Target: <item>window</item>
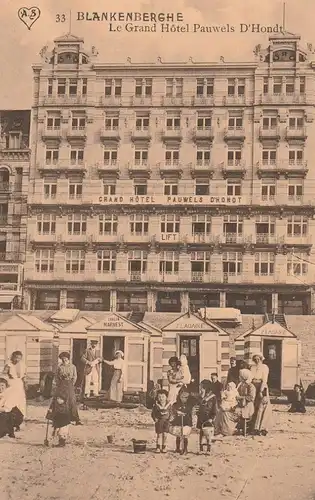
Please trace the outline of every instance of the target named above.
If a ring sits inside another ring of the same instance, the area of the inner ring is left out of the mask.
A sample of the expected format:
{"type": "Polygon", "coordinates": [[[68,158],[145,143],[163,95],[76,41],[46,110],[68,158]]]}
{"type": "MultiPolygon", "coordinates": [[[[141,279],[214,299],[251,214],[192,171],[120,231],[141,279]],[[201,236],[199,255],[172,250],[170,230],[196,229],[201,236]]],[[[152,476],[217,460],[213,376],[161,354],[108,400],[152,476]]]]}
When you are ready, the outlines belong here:
{"type": "Polygon", "coordinates": [[[117,215],[113,214],[103,214],[99,216],[99,234],[102,235],[116,235],[117,233],[118,223],[118,219],[117,215]]]}
{"type": "Polygon", "coordinates": [[[60,78],[62,79],[58,79],[57,84],[57,92],[58,96],[65,96],[66,94],[66,79],[64,78],[60,78]]]}
{"type": "Polygon", "coordinates": [[[58,130],[60,129],[61,121],[61,117],[59,112],[53,113],[54,112],[49,112],[47,116],[47,130],[58,130]]]}
{"type": "Polygon", "coordinates": [[[97,269],[98,273],[111,273],[115,272],[116,268],[116,252],[111,250],[101,250],[97,252],[97,269]]]}
{"type": "Polygon", "coordinates": [[[198,113],[197,120],[197,129],[200,130],[208,130],[211,128],[212,120],[211,115],[203,115],[200,113],[198,113]]]}
{"type": "Polygon", "coordinates": [[[227,196],[241,196],[241,182],[239,181],[228,180],[227,185],[227,196]]]}
{"type": "Polygon", "coordinates": [[[8,148],[11,149],[19,149],[21,148],[22,138],[22,133],[20,132],[9,132],[9,143],[8,148]]]}
{"type": "Polygon", "coordinates": [[[69,84],[69,96],[76,96],[78,92],[78,80],[76,79],[71,79],[70,77],[69,84]]]}
{"type": "Polygon", "coordinates": [[[174,196],[178,195],[178,181],[176,180],[169,179],[165,179],[164,184],[164,195],[171,196],[169,195],[174,195],[174,196]]]}
{"type": "Polygon", "coordinates": [[[192,281],[197,281],[202,280],[204,274],[210,272],[210,252],[197,251],[191,253],[191,263],[192,281]]]}
{"type": "Polygon", "coordinates": [[[274,216],[265,215],[261,215],[256,217],[255,223],[256,235],[256,239],[257,243],[268,243],[270,239],[275,236],[276,228],[276,220],[274,216]]]}
{"type": "Polygon", "coordinates": [[[242,272],[242,259],[243,257],[241,253],[237,252],[225,252],[227,253],[223,253],[223,273],[228,276],[233,276],[240,275],[242,272]]]}
{"type": "Polygon", "coordinates": [[[230,214],[232,215],[225,215],[223,221],[223,230],[225,237],[227,243],[230,243],[237,242],[237,238],[242,235],[243,231],[243,218],[242,216],[234,215],[230,214]]]}
{"type": "Polygon", "coordinates": [[[113,180],[105,180],[104,178],[103,183],[103,194],[106,195],[111,196],[116,194],[116,182],[113,178],[113,180]]]}
{"type": "Polygon", "coordinates": [[[290,184],[288,187],[288,194],[289,200],[301,200],[303,195],[303,185],[301,184],[290,184]]]}
{"type": "Polygon", "coordinates": [[[264,95],[268,94],[269,92],[269,79],[268,77],[264,77],[263,82],[263,91],[264,95]]]}
{"type": "Polygon", "coordinates": [[[262,152],[262,163],[265,165],[272,165],[276,164],[276,159],[277,153],[276,149],[264,149],[262,152]]]}
{"type": "Polygon", "coordinates": [[[149,114],[147,113],[143,114],[137,113],[136,116],[136,129],[141,131],[146,130],[148,130],[149,126],[149,120],[150,122],[149,114]]]}
{"type": "Polygon", "coordinates": [[[168,252],[167,251],[165,252],[161,252],[160,256],[159,269],[160,274],[178,274],[179,270],[179,253],[177,252],[172,251],[168,252]]]}
{"type": "Polygon", "coordinates": [[[243,115],[241,114],[235,114],[235,112],[231,112],[229,113],[228,124],[228,128],[231,129],[235,129],[242,128],[243,126],[243,115]]]}
{"type": "Polygon", "coordinates": [[[228,153],[228,166],[239,166],[241,163],[242,158],[242,154],[241,150],[229,150],[228,153]]]}
{"type": "Polygon", "coordinates": [[[37,249],[35,255],[35,266],[36,272],[45,273],[53,272],[54,270],[54,251],[50,249],[37,249]]]}
{"type": "Polygon", "coordinates": [[[59,149],[50,149],[46,148],[46,165],[55,165],[58,163],[59,157],[59,149]]]}
{"type": "Polygon", "coordinates": [[[276,115],[272,116],[273,115],[269,116],[265,115],[263,118],[262,123],[263,121],[263,129],[265,130],[276,129],[278,122],[278,118],[276,115]]]}
{"type": "Polygon", "coordinates": [[[208,97],[213,96],[214,92],[214,79],[212,78],[197,78],[196,87],[196,96],[199,97],[208,97]]]}
{"type": "Polygon", "coordinates": [[[148,233],[149,221],[149,216],[144,214],[131,214],[129,218],[130,223],[129,221],[130,233],[133,235],[140,236],[149,234],[148,233]]]}
{"type": "Polygon", "coordinates": [[[260,253],[255,253],[255,275],[258,276],[269,276],[274,274],[274,268],[275,256],[273,253],[267,252],[258,252],[260,253]]]}
{"type": "Polygon", "coordinates": [[[297,164],[301,164],[303,160],[303,150],[299,149],[290,149],[289,152],[289,164],[292,165],[297,164]]]}
{"type": "Polygon", "coordinates": [[[116,165],[117,163],[118,156],[118,152],[117,148],[105,148],[104,151],[104,165],[116,165]]]}
{"type": "Polygon", "coordinates": [[[144,79],[139,78],[141,79],[136,79],[135,84],[135,93],[136,97],[148,97],[152,95],[152,78],[144,79]]]}
{"type": "Polygon", "coordinates": [[[147,252],[145,251],[137,250],[133,250],[128,252],[128,270],[129,274],[133,275],[135,279],[140,278],[142,273],[146,272],[147,266],[147,252]]]}
{"type": "Polygon", "coordinates": [[[173,114],[168,113],[167,115],[166,122],[166,126],[167,130],[176,130],[180,129],[181,120],[179,114],[174,116],[173,114]]]}
{"type": "Polygon", "coordinates": [[[166,97],[181,97],[183,94],[183,79],[181,78],[174,78],[176,79],[171,78],[167,78],[166,81],[166,97]]]}
{"type": "Polygon", "coordinates": [[[166,165],[178,165],[179,163],[179,150],[175,149],[167,149],[165,152],[165,161],[166,165]]]}
{"type": "Polygon", "coordinates": [[[54,182],[46,183],[44,183],[44,198],[47,199],[54,199],[56,198],[57,190],[57,184],[55,180],[54,182]]]}
{"type": "Polygon", "coordinates": [[[304,216],[299,216],[295,215],[288,218],[287,225],[287,235],[293,237],[306,236],[308,231],[308,218],[304,216]]]}
{"type": "Polygon", "coordinates": [[[147,181],[138,179],[134,181],[134,194],[139,196],[143,195],[147,195],[147,181]]]}
{"type": "Polygon", "coordinates": [[[210,190],[209,181],[208,179],[202,178],[196,178],[195,183],[195,194],[198,195],[202,196],[209,195],[210,190]]]}
{"type": "Polygon", "coordinates": [[[197,165],[202,166],[206,166],[210,165],[210,150],[208,149],[198,149],[196,153],[196,161],[197,165]]]}
{"type": "Polygon", "coordinates": [[[66,259],[66,272],[69,273],[79,273],[84,272],[85,268],[85,255],[83,250],[67,250],[65,255],[66,259]]]}
{"type": "Polygon", "coordinates": [[[295,253],[293,254],[288,254],[287,257],[287,275],[301,276],[306,275],[307,275],[308,271],[308,265],[307,261],[309,258],[307,254],[301,253],[295,253]]]}
{"type": "Polygon", "coordinates": [[[72,116],[72,129],[75,130],[84,130],[86,126],[86,119],[85,114],[81,114],[73,113],[72,116]]]}
{"type": "Polygon", "coordinates": [[[209,215],[203,214],[199,214],[197,215],[193,215],[192,218],[192,234],[193,236],[198,235],[203,235],[210,234],[211,226],[211,218],[209,215]]]}
{"type": "Polygon", "coordinates": [[[85,78],[83,79],[82,80],[82,94],[83,96],[87,95],[87,79],[85,78]]]}
{"type": "Polygon", "coordinates": [[[68,216],[68,221],[67,225],[68,235],[84,235],[86,234],[87,222],[87,216],[83,214],[77,213],[68,216]]]}
{"type": "Polygon", "coordinates": [[[282,93],[282,77],[274,77],[273,80],[273,94],[275,94],[277,95],[282,93]]]}
{"type": "Polygon", "coordinates": [[[112,113],[114,114],[107,113],[105,119],[105,129],[108,130],[117,130],[119,127],[119,114],[117,113],[112,113]]]}
{"type": "Polygon", "coordinates": [[[49,78],[48,81],[47,92],[48,96],[52,96],[53,92],[53,79],[49,78]]]}
{"type": "Polygon", "coordinates": [[[78,165],[83,164],[84,158],[84,149],[73,149],[72,147],[70,154],[70,159],[71,165],[78,165]]]}
{"type": "Polygon", "coordinates": [[[295,81],[294,77],[286,77],[285,86],[285,90],[287,95],[293,94],[295,89],[294,88],[295,84],[294,79],[295,81]]]}
{"type": "Polygon", "coordinates": [[[112,96],[119,97],[121,96],[122,92],[122,79],[106,79],[105,82],[105,96],[108,97],[112,96]]]}
{"type": "Polygon", "coordinates": [[[245,94],[245,79],[241,78],[242,79],[228,79],[228,96],[244,96],[245,94]]]}
{"type": "Polygon", "coordinates": [[[289,129],[302,129],[304,126],[304,116],[291,116],[293,115],[289,116],[289,129]]]}
{"type": "Polygon", "coordinates": [[[273,180],[269,182],[264,180],[261,186],[261,197],[262,201],[274,201],[276,194],[276,185],[273,180]]]}
{"type": "Polygon", "coordinates": [[[37,216],[37,233],[41,235],[46,235],[55,234],[56,230],[56,216],[51,214],[41,214],[37,216]]]}
{"type": "Polygon", "coordinates": [[[134,157],[135,165],[147,165],[148,161],[148,149],[136,149],[134,153],[134,157]]]}
{"type": "Polygon", "coordinates": [[[69,190],[68,188],[69,199],[81,199],[82,197],[83,187],[82,182],[70,181],[69,182],[69,190]]]}
{"type": "Polygon", "coordinates": [[[161,233],[172,233],[170,234],[179,233],[180,231],[180,216],[176,214],[167,214],[161,216],[161,233]]]}
{"type": "Polygon", "coordinates": [[[300,94],[305,94],[306,88],[306,78],[303,76],[301,76],[300,79],[300,90],[299,88],[300,94]]]}

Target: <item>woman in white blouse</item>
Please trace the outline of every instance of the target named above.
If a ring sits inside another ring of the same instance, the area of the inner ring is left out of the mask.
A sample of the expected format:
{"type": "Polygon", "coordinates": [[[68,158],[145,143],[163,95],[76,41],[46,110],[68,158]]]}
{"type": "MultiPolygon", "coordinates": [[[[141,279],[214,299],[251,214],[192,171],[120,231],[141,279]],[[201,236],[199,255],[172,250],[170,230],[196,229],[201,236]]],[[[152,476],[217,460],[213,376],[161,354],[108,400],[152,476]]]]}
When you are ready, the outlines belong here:
{"type": "Polygon", "coordinates": [[[269,367],[263,363],[265,357],[260,353],[253,355],[252,360],[254,364],[251,366],[252,382],[256,389],[256,396],[254,404],[255,408],[255,411],[253,419],[253,434],[266,436],[271,423],[272,411],[269,396],[268,381],[269,371],[269,367]]]}
{"type": "Polygon", "coordinates": [[[113,376],[112,376],[109,394],[109,400],[117,402],[122,402],[123,396],[123,388],[124,366],[125,366],[124,359],[124,354],[121,350],[117,350],[113,361],[108,361],[103,359],[103,362],[108,365],[113,366],[114,370],[113,376]]]}

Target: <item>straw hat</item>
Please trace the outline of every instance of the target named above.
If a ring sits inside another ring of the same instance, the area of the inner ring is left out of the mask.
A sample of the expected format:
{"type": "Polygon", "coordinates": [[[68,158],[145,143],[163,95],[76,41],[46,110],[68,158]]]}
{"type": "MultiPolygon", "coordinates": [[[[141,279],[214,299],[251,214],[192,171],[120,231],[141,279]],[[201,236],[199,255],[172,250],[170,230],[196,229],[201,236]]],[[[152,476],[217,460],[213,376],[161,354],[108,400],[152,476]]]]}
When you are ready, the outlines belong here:
{"type": "Polygon", "coordinates": [[[122,358],[124,358],[124,354],[121,350],[117,350],[115,353],[115,356],[117,356],[117,354],[120,354],[122,358]]]}
{"type": "Polygon", "coordinates": [[[253,354],[252,359],[253,361],[255,357],[259,357],[261,360],[262,361],[265,359],[262,353],[260,352],[261,353],[257,353],[253,354]]]}

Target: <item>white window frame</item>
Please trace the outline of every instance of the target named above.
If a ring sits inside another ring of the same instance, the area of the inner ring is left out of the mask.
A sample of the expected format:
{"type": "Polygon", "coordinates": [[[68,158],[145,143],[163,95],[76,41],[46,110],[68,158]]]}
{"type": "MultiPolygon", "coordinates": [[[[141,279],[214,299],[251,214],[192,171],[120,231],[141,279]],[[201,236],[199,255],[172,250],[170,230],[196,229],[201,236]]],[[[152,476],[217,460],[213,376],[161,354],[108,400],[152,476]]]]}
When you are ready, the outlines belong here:
{"type": "Polygon", "coordinates": [[[43,249],[37,249],[35,253],[35,261],[34,265],[36,273],[52,273],[54,270],[54,250],[52,249],[45,249],[41,248],[43,249]]]}
{"type": "Polygon", "coordinates": [[[229,276],[239,276],[242,274],[243,268],[243,255],[239,252],[224,252],[222,258],[222,264],[223,274],[229,276]]]}
{"type": "Polygon", "coordinates": [[[160,275],[177,275],[179,272],[179,252],[173,251],[163,251],[160,253],[159,266],[159,271],[160,275]]]}
{"type": "Polygon", "coordinates": [[[74,213],[69,215],[68,214],[67,223],[67,234],[70,235],[86,235],[87,227],[87,215],[78,213],[74,213]]]}
{"type": "Polygon", "coordinates": [[[44,214],[41,214],[37,215],[37,234],[44,235],[52,235],[56,234],[56,215],[43,213],[44,214]]]}
{"type": "Polygon", "coordinates": [[[69,181],[68,188],[68,198],[73,200],[77,200],[82,199],[83,193],[83,183],[80,181],[69,181]]]}
{"type": "Polygon", "coordinates": [[[141,214],[136,213],[138,214],[130,214],[129,219],[129,228],[130,234],[137,236],[143,236],[148,234],[149,230],[149,216],[146,214],[141,214]]]}
{"type": "Polygon", "coordinates": [[[161,234],[179,234],[180,232],[180,215],[178,214],[162,214],[161,217],[160,222],[160,226],[161,234]]]}
{"type": "Polygon", "coordinates": [[[65,270],[67,274],[79,274],[84,272],[85,270],[85,254],[84,250],[71,249],[67,249],[65,253],[65,270]]]}
{"type": "Polygon", "coordinates": [[[275,254],[271,252],[256,252],[255,255],[254,272],[255,276],[273,276],[275,271],[275,254]]]}
{"type": "Polygon", "coordinates": [[[108,213],[110,214],[103,214],[99,215],[99,235],[106,236],[115,235],[117,234],[118,226],[118,217],[116,214],[112,214],[108,213]]]}
{"type": "Polygon", "coordinates": [[[110,274],[115,273],[116,269],[116,251],[112,250],[104,249],[102,250],[98,250],[96,255],[97,259],[97,272],[100,274],[110,274]]]}

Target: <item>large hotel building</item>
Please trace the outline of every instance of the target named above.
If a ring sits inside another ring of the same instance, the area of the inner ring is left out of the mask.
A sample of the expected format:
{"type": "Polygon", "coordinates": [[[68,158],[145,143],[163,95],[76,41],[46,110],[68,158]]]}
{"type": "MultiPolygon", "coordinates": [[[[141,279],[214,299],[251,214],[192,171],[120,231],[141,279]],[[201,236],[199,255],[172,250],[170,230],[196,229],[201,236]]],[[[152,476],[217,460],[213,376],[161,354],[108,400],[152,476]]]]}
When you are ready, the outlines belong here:
{"type": "Polygon", "coordinates": [[[159,59],[154,63],[101,63],[94,47],[88,52],[82,39],[69,34],[56,40],[51,51],[46,47],[41,53],[42,62],[33,66],[34,78],[28,233],[25,272],[25,308],[32,309],[76,308],[81,310],[183,312],[204,307],[234,307],[245,313],[312,314],[315,308],[313,289],[315,265],[315,148],[311,145],[314,136],[315,78],[311,47],[303,48],[297,35],[272,35],[264,47],[256,46],[252,62],[232,62],[203,63],[192,61],[169,63],[159,59]]]}

